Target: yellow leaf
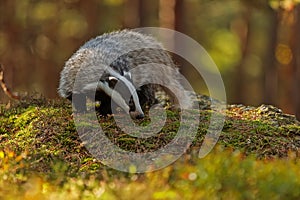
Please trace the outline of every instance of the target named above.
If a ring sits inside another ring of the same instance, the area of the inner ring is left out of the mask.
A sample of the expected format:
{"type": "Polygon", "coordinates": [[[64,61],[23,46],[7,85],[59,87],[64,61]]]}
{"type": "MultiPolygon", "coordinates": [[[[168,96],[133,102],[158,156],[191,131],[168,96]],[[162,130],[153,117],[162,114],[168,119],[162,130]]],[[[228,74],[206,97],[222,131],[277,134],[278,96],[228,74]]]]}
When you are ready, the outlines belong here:
{"type": "Polygon", "coordinates": [[[6,156],[5,155],[3,151],[0,151],[0,159],[2,159],[6,156]]]}
{"type": "Polygon", "coordinates": [[[13,151],[9,151],[8,154],[9,159],[10,158],[14,157],[15,153],[13,151]]]}

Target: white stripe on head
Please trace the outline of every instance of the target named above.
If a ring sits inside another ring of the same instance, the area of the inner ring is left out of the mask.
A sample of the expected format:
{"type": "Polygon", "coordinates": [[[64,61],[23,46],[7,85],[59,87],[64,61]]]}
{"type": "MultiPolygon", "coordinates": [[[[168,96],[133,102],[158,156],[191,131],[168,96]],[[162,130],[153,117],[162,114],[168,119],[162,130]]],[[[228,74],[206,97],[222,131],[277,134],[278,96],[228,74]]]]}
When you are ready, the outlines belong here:
{"type": "Polygon", "coordinates": [[[114,80],[119,80],[117,78],[113,76],[110,76],[108,77],[109,81],[114,80]]]}
{"type": "Polygon", "coordinates": [[[136,112],[137,110],[140,114],[144,114],[140,105],[138,96],[135,88],[131,82],[126,79],[126,78],[115,71],[112,68],[108,67],[107,66],[107,71],[113,76],[117,78],[123,82],[125,84],[129,90],[131,95],[132,95],[135,106],[136,112]]]}
{"type": "Polygon", "coordinates": [[[107,82],[104,83],[100,81],[98,82],[91,83],[86,85],[83,89],[84,92],[89,91],[95,91],[100,88],[103,91],[109,96],[111,97],[114,102],[118,105],[128,114],[129,114],[129,107],[125,101],[119,93],[110,88],[107,82]]]}

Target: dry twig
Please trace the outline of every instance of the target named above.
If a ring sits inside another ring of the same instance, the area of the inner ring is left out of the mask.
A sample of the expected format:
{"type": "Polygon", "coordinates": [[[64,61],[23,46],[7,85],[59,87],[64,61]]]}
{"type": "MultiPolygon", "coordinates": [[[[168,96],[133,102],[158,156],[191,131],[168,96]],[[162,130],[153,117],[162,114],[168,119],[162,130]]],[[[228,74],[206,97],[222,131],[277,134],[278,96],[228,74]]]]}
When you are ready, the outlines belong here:
{"type": "Polygon", "coordinates": [[[7,86],[4,80],[4,73],[1,63],[0,66],[0,85],[5,94],[10,98],[13,99],[19,100],[20,98],[20,97],[12,93],[7,86]]]}

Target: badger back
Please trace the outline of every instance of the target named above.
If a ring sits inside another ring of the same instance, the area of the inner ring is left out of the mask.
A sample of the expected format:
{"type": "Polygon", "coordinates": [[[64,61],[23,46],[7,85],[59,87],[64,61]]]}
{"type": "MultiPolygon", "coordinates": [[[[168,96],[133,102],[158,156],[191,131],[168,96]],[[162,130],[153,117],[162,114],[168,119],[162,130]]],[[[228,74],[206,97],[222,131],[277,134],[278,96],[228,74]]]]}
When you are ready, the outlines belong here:
{"type": "MultiPolygon", "coordinates": [[[[153,38],[136,32],[124,30],[122,31],[104,34],[93,39],[84,44],[76,53],[72,55],[70,59],[66,63],[64,69],[62,70],[59,88],[59,94],[63,97],[67,97],[74,93],[82,93],[82,87],[73,88],[75,80],[78,81],[78,86],[83,86],[92,82],[97,79],[100,79],[99,75],[104,75],[106,67],[110,66],[121,75],[123,75],[131,69],[142,64],[156,63],[163,64],[170,66],[174,66],[173,62],[168,53],[164,51],[162,45],[153,38]],[[76,75],[80,71],[81,76],[76,79],[76,75]]],[[[140,76],[133,76],[132,79],[136,84],[142,82],[144,77],[140,76]]],[[[141,72],[145,76],[146,68],[145,71],[141,72]]],[[[128,78],[131,78],[130,73],[128,78]]]]}

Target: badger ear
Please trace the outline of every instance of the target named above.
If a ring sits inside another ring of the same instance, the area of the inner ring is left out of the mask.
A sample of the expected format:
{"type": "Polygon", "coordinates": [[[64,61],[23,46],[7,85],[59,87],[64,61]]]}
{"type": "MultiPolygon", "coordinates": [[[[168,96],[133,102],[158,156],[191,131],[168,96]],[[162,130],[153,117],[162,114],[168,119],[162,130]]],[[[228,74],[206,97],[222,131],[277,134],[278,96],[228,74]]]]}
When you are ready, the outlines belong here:
{"type": "Polygon", "coordinates": [[[110,88],[114,88],[118,81],[118,79],[117,78],[113,76],[109,76],[108,79],[108,81],[107,81],[110,88]]]}

